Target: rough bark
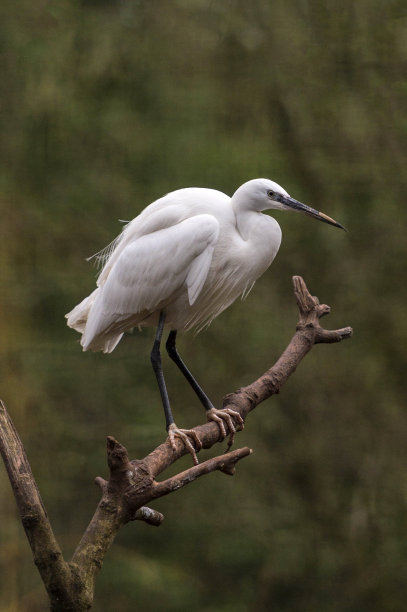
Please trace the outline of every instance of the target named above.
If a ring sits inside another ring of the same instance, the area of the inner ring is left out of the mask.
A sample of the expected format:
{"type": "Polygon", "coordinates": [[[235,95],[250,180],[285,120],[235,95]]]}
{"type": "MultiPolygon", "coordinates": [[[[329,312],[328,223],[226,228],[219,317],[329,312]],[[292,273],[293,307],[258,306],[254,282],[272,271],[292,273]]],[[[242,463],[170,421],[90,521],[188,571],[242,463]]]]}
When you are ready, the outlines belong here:
{"type": "MultiPolygon", "coordinates": [[[[110,474],[108,482],[99,476],[96,481],[102,492],[101,500],[70,562],[64,560],[50,524],[22,444],[3,403],[0,403],[0,450],[8,473],[22,521],[34,556],[34,560],[49,595],[52,612],[88,610],[92,607],[95,577],[101,568],[105,555],[112,544],[119,529],[131,520],[142,520],[151,525],[159,526],[165,517],[146,506],[153,500],[176,491],[200,477],[217,470],[232,476],[238,461],[252,452],[248,447],[235,450],[205,461],[161,482],[157,481],[156,477],[187,452],[182,442],[177,440],[175,451],[168,440],[159,446],[142,460],[130,460],[125,447],[111,437],[107,437],[107,458],[110,474]]],[[[277,362],[253,383],[225,397],[224,406],[238,411],[243,419],[264,400],[277,393],[305,356],[315,344],[338,342],[351,336],[353,330],[349,327],[332,331],[325,330],[320,326],[319,319],[330,312],[330,307],[319,303],[318,298],[310,295],[302,278],[293,276],[294,292],[299,309],[299,319],[295,334],[277,362]]],[[[207,449],[223,439],[216,423],[211,422],[194,428],[202,443],[203,448],[207,449]]]]}

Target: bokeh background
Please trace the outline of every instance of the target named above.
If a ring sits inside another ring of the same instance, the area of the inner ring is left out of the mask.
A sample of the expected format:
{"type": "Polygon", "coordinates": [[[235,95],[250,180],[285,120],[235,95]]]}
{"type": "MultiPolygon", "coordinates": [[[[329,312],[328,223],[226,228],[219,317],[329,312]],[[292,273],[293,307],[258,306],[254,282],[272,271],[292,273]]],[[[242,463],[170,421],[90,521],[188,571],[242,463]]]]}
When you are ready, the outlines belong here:
{"type": "MultiPolygon", "coordinates": [[[[395,612],[405,610],[407,549],[406,258],[407,9],[404,1],[382,0],[249,0],[215,2],[208,0],[22,0],[1,5],[2,95],[0,263],[0,392],[22,437],[58,539],[69,559],[99,499],[93,477],[106,474],[105,435],[116,435],[134,457],[142,457],[164,439],[164,418],[149,361],[153,330],[126,338],[110,356],[81,353],[77,334],[65,326],[64,314],[93,289],[96,271],[84,258],[103,248],[121,229],[118,219],[130,220],[147,204],[168,191],[187,186],[213,187],[231,194],[243,181],[264,175],[277,181],[294,197],[340,220],[349,230],[347,234],[298,214],[276,214],[284,234],[279,256],[244,303],[236,303],[199,336],[182,336],[179,349],[214,401],[257,377],[277,358],[294,331],[297,316],[290,276],[303,275],[311,291],[333,307],[326,327],[354,326],[354,338],[338,345],[316,347],[281,392],[251,415],[236,444],[252,446],[254,454],[239,465],[234,479],[216,473],[154,504],[167,518],[159,529],[131,523],[120,533],[96,582],[95,611],[232,612],[267,610],[282,612],[395,612]]],[[[4,469],[0,469],[0,611],[35,612],[46,609],[47,599],[22,528],[4,469]]],[[[166,361],[167,379],[177,423],[186,427],[202,420],[202,410],[174,367],[166,361]]]]}

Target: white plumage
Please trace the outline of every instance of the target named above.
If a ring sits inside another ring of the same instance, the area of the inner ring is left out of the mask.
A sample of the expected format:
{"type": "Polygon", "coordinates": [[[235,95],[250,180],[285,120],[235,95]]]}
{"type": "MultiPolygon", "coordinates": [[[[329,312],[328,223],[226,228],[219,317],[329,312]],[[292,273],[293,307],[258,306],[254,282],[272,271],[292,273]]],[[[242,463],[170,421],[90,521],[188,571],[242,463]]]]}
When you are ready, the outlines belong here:
{"type": "Polygon", "coordinates": [[[183,373],[207,412],[207,418],[218,423],[222,437],[226,436],[225,422],[233,439],[237,426],[244,427],[240,413],[228,408],[216,410],[178,354],[175,343],[177,331],[204,327],[240,296],[245,297],[257,279],[270,265],[277,253],[281,242],[281,230],[275,219],[261,212],[268,209],[293,210],[300,211],[332,225],[342,227],[336,221],[290,197],[282,187],[267,179],[255,179],[243,184],[231,198],[216,190],[197,188],[187,188],[170,193],[151,204],[123,228],[122,233],[96,257],[103,265],[95,290],[67,315],[68,325],[82,334],[81,343],[83,349],[111,353],[127,330],[136,326],[157,325],[151,360],[160,390],[171,446],[176,449],[175,436],[181,438],[197,464],[196,452],[202,445],[194,430],[181,430],[175,425],[162,370],[160,348],[164,325],[168,325],[171,330],[166,344],[167,352],[183,373]]]}
{"type": "Polygon", "coordinates": [[[187,330],[193,327],[202,328],[240,296],[247,293],[255,281],[273,261],[281,242],[281,230],[276,220],[259,212],[272,202],[266,193],[271,189],[283,195],[288,195],[280,186],[264,178],[245,183],[231,198],[216,190],[197,188],[186,188],[168,194],[150,205],[137,217],[125,226],[121,234],[113,243],[98,279],[98,288],[67,315],[68,325],[82,333],[81,343],[84,350],[111,352],[120,340],[124,331],[138,325],[156,325],[160,311],[166,312],[166,324],[173,329],[187,330]]]}

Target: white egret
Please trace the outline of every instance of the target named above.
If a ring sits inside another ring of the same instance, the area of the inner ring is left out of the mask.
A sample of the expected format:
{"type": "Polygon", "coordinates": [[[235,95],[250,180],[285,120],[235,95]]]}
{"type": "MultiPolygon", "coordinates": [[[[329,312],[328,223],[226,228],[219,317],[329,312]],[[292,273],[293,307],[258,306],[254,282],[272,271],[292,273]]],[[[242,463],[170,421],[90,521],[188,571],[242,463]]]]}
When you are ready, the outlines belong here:
{"type": "Polygon", "coordinates": [[[240,186],[231,198],[219,191],[205,188],[184,188],[168,194],[149,205],[134,219],[125,226],[121,234],[108,246],[95,257],[104,265],[98,278],[97,288],[67,315],[68,325],[82,334],[81,343],[83,350],[112,352],[126,331],[136,326],[157,326],[151,357],[163,404],[167,430],[173,448],[175,435],[181,438],[197,463],[196,451],[202,444],[193,430],[182,430],[176,427],[168,398],[161,362],[160,347],[164,326],[168,326],[170,330],[166,346],[168,352],[192,387],[206,411],[208,419],[218,422],[222,436],[226,436],[225,422],[233,435],[237,425],[243,425],[240,415],[231,409],[216,409],[180,358],[176,348],[176,333],[194,328],[200,331],[240,296],[245,297],[261,274],[270,266],[278,251],[281,241],[281,228],[275,219],[262,213],[269,209],[299,211],[337,227],[343,227],[331,218],[293,199],[281,186],[270,180],[261,178],[248,181],[240,186]]]}

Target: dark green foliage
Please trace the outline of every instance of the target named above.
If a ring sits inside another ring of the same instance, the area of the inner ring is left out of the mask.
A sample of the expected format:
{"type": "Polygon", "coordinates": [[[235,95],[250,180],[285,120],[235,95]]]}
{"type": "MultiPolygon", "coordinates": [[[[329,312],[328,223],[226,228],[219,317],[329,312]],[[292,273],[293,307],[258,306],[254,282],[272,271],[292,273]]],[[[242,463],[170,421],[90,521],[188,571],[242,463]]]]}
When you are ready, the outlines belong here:
{"type": "MultiPolygon", "coordinates": [[[[290,281],[292,274],[303,275],[311,291],[334,307],[326,327],[354,326],[355,338],[343,344],[316,347],[281,393],[251,415],[236,444],[253,446],[255,454],[239,466],[233,480],[217,473],[157,503],[167,518],[158,530],[131,523],[120,534],[97,581],[95,611],[242,612],[267,609],[282,612],[393,612],[405,609],[407,435],[406,392],[406,146],[406,12],[402,2],[377,0],[352,2],[269,1],[152,0],[27,2],[1,4],[2,42],[2,96],[0,266],[1,299],[0,390],[24,442],[59,542],[69,558],[100,496],[92,478],[106,474],[104,437],[113,434],[128,448],[131,456],[143,456],[164,438],[164,418],[149,361],[151,330],[125,339],[111,356],[81,353],[77,334],[67,329],[62,315],[93,289],[95,270],[83,260],[106,244],[121,230],[116,219],[131,219],[148,203],[170,190],[193,185],[217,188],[230,193],[247,179],[266,175],[280,183],[295,197],[339,220],[349,229],[348,235],[300,215],[279,214],[284,241],[277,259],[244,304],[237,303],[200,336],[180,338],[180,351],[216,404],[228,392],[251,381],[272,363],[292,335],[297,317],[290,281]]],[[[6,475],[0,470],[0,568],[3,611],[43,611],[46,599],[17,518],[6,475]]],[[[166,361],[167,380],[178,425],[193,425],[204,415],[176,369],[166,361]]]]}

